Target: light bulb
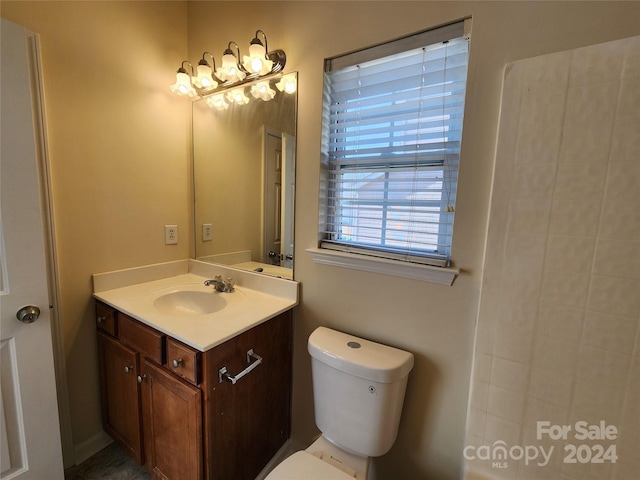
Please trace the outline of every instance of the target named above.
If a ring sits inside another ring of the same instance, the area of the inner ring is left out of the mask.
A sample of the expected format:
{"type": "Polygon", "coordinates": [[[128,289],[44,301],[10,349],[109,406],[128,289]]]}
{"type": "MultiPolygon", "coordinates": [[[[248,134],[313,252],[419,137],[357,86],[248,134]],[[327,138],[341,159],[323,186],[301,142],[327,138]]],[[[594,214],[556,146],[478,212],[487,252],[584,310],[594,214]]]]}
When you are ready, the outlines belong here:
{"type": "Polygon", "coordinates": [[[261,58],[253,58],[251,61],[250,65],[251,67],[251,71],[257,73],[261,71],[264,63],[261,58]]]}

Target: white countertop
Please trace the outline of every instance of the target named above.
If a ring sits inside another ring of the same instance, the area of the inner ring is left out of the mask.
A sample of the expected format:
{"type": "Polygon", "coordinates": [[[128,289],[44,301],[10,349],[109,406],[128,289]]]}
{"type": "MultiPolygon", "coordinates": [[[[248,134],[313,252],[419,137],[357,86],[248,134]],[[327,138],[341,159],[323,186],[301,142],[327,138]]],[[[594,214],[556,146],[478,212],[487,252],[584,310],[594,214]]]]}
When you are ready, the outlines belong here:
{"type": "Polygon", "coordinates": [[[294,307],[298,302],[298,282],[274,278],[259,274],[193,260],[173,262],[93,275],[95,298],[140,321],[200,351],[206,351],[267,320],[294,307]],[[205,292],[219,296],[225,307],[213,313],[201,314],[164,314],[154,306],[154,302],[160,295],[186,289],[190,291],[205,292]],[[203,282],[219,274],[225,278],[232,277],[236,282],[235,291],[230,293],[215,292],[213,287],[205,287],[203,282]]]}

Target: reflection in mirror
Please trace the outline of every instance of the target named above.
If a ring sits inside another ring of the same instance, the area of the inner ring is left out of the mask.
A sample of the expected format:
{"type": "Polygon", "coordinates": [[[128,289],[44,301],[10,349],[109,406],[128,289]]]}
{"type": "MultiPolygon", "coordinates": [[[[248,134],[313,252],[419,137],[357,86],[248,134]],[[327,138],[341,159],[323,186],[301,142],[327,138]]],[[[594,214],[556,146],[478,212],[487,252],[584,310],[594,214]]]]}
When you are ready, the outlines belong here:
{"type": "MultiPolygon", "coordinates": [[[[294,208],[297,93],[289,94],[277,91],[275,97],[268,101],[252,98],[247,105],[231,104],[227,110],[218,110],[209,106],[204,98],[193,103],[193,161],[195,200],[195,259],[223,264],[286,278],[293,279],[293,224],[294,208]]],[[[281,77],[275,76],[270,81],[273,87],[281,77]]],[[[251,83],[244,86],[249,92],[251,83]]]]}

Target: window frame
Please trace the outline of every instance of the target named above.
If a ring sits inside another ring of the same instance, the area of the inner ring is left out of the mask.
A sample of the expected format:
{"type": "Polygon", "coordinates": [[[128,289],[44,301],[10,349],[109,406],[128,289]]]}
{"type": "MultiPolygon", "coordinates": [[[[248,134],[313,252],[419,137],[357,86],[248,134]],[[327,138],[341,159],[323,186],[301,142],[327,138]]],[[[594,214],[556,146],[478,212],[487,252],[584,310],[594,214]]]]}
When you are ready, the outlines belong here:
{"type": "MultiPolygon", "coordinates": [[[[327,224],[332,206],[328,195],[331,172],[328,149],[323,145],[322,157],[319,247],[307,250],[316,262],[320,263],[383,273],[429,281],[450,285],[459,273],[459,269],[449,267],[450,251],[443,255],[431,252],[424,254],[420,252],[415,256],[406,252],[401,253],[381,246],[371,246],[337,242],[325,237],[324,232],[328,232],[327,224]]],[[[414,34],[382,44],[325,60],[325,70],[345,68],[359,63],[410,50],[448,41],[463,36],[469,39],[470,33],[470,17],[450,24],[414,34]]],[[[444,178],[446,171],[444,164],[423,165],[426,170],[440,168],[444,178]]],[[[330,125],[323,120],[323,138],[329,138],[330,125]]],[[[427,201],[439,203],[446,202],[442,193],[440,199],[427,201]]],[[[328,104],[323,102],[324,113],[328,114],[328,104]]],[[[343,161],[342,168],[350,169],[349,163],[343,161]]],[[[415,167],[414,163],[406,163],[405,167],[415,167]]],[[[377,171],[385,172],[384,168],[377,171]]]]}

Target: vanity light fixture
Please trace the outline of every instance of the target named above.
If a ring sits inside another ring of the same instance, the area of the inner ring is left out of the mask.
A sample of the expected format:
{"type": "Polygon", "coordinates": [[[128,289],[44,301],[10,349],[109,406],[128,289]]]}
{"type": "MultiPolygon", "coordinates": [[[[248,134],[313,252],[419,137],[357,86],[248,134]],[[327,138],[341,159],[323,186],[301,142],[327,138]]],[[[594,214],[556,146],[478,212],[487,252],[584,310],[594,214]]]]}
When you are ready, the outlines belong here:
{"type": "Polygon", "coordinates": [[[177,70],[176,77],[176,83],[170,87],[171,91],[179,95],[184,96],[193,97],[197,95],[197,93],[193,86],[191,82],[191,78],[184,67],[186,63],[190,66],[192,75],[193,77],[193,65],[187,61],[183,61],[180,68],[177,70]]]}
{"type": "MultiPolygon", "coordinates": [[[[261,30],[257,30],[254,37],[249,46],[249,55],[241,57],[240,48],[235,42],[231,41],[223,53],[221,65],[217,69],[215,59],[211,53],[207,51],[203,53],[202,58],[198,63],[196,73],[192,64],[188,61],[183,61],[176,75],[176,83],[170,87],[174,93],[192,98],[198,96],[204,98],[216,96],[206,103],[217,109],[225,109],[229,106],[227,102],[245,104],[249,102],[249,98],[244,93],[244,89],[238,87],[251,82],[258,81],[250,90],[253,97],[267,101],[275,98],[276,92],[264,79],[282,72],[286,62],[286,53],[281,50],[268,51],[267,35],[261,30]],[[186,64],[191,68],[191,75],[187,73],[186,64]],[[207,54],[211,59],[211,64],[207,59],[207,54]],[[227,94],[219,96],[223,91],[227,94]]],[[[292,93],[296,90],[295,74],[286,80],[284,76],[276,86],[281,92],[292,93]]]]}

